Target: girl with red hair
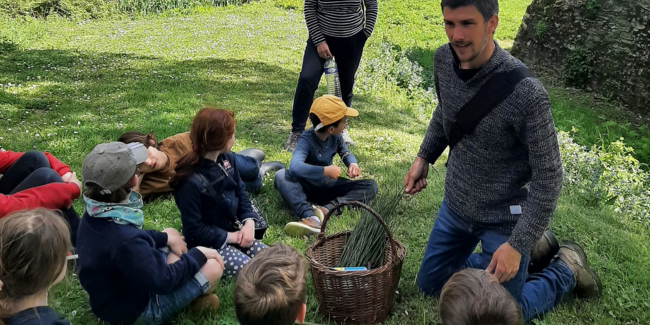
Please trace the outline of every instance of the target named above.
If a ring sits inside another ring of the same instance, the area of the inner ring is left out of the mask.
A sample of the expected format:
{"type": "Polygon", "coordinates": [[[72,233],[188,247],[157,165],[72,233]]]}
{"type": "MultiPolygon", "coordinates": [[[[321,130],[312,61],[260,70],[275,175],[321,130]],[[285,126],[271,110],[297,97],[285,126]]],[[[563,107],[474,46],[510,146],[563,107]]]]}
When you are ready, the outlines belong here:
{"type": "Polygon", "coordinates": [[[175,202],[180,211],[183,233],[188,247],[204,246],[216,249],[224,259],[224,274],[234,277],[251,258],[267,247],[254,238],[255,228],[254,222],[255,214],[238,171],[234,155],[230,150],[234,142],[235,124],[233,111],[210,108],[202,108],[193,119],[190,134],[192,151],[184,155],[178,162],[175,169],[176,175],[169,181],[174,193],[175,202]]]}

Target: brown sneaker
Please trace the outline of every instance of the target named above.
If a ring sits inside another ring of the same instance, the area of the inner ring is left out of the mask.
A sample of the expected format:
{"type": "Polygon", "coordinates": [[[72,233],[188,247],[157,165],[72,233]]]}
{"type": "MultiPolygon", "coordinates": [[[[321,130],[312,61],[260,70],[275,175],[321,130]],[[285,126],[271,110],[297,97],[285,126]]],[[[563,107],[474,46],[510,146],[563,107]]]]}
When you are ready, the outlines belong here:
{"type": "Polygon", "coordinates": [[[312,210],[315,216],[319,219],[321,223],[324,221],[324,216],[330,211],[326,208],[322,206],[314,205],[312,206],[312,210]]]}
{"type": "Polygon", "coordinates": [[[549,265],[554,256],[558,253],[560,247],[558,242],[551,230],[547,230],[541,237],[537,242],[531,253],[531,257],[530,262],[528,268],[528,273],[531,274],[540,272],[549,265]]]}
{"type": "Polygon", "coordinates": [[[302,132],[291,132],[287,140],[284,145],[283,150],[285,150],[291,152],[294,150],[298,140],[299,139],[302,132]]]}
{"type": "Polygon", "coordinates": [[[285,226],[284,231],[289,235],[294,237],[311,236],[320,233],[321,228],[321,224],[317,221],[311,218],[304,218],[297,222],[290,222],[285,226]]]}
{"type": "Polygon", "coordinates": [[[602,284],[597,274],[593,270],[589,269],[585,252],[578,244],[568,241],[563,241],[560,247],[558,254],[559,259],[566,263],[574,275],[576,280],[576,284],[574,292],[578,297],[588,299],[597,299],[602,293],[602,284]]]}
{"type": "Polygon", "coordinates": [[[219,307],[219,299],[217,295],[213,294],[203,294],[195,299],[190,303],[189,307],[193,312],[197,312],[205,310],[212,311],[217,311],[219,307]]]}

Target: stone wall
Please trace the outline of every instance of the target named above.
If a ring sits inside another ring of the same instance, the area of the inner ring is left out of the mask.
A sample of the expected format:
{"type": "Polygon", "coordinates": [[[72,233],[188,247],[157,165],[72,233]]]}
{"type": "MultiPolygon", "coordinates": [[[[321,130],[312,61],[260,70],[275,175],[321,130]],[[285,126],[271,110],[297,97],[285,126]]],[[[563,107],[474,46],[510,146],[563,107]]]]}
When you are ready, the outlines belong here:
{"type": "Polygon", "coordinates": [[[549,71],[564,80],[567,85],[592,91],[620,101],[629,107],[650,114],[650,0],[533,0],[526,12],[512,48],[512,53],[535,70],[549,71]]]}

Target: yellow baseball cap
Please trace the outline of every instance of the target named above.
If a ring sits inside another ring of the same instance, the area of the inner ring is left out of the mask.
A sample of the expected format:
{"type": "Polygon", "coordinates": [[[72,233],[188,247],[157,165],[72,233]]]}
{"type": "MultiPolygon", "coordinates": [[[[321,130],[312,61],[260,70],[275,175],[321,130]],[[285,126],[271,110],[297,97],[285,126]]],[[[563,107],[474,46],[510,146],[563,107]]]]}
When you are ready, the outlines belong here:
{"type": "Polygon", "coordinates": [[[330,95],[324,95],[314,100],[309,113],[313,113],[320,119],[321,123],[314,127],[315,130],[318,130],[325,126],[336,122],[347,116],[357,117],[359,114],[356,109],[348,108],[344,102],[338,97],[330,95]]]}

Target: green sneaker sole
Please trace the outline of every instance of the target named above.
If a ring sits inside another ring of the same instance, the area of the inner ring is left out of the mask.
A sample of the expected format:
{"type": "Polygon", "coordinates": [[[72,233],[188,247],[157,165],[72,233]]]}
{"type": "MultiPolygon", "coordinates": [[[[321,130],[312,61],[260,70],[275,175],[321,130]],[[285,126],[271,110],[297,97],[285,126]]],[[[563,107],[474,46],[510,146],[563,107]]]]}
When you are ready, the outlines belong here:
{"type": "Polygon", "coordinates": [[[320,229],[317,230],[313,228],[303,224],[299,222],[291,222],[286,225],[284,229],[285,233],[293,237],[312,236],[318,234],[320,231],[320,229]]]}

